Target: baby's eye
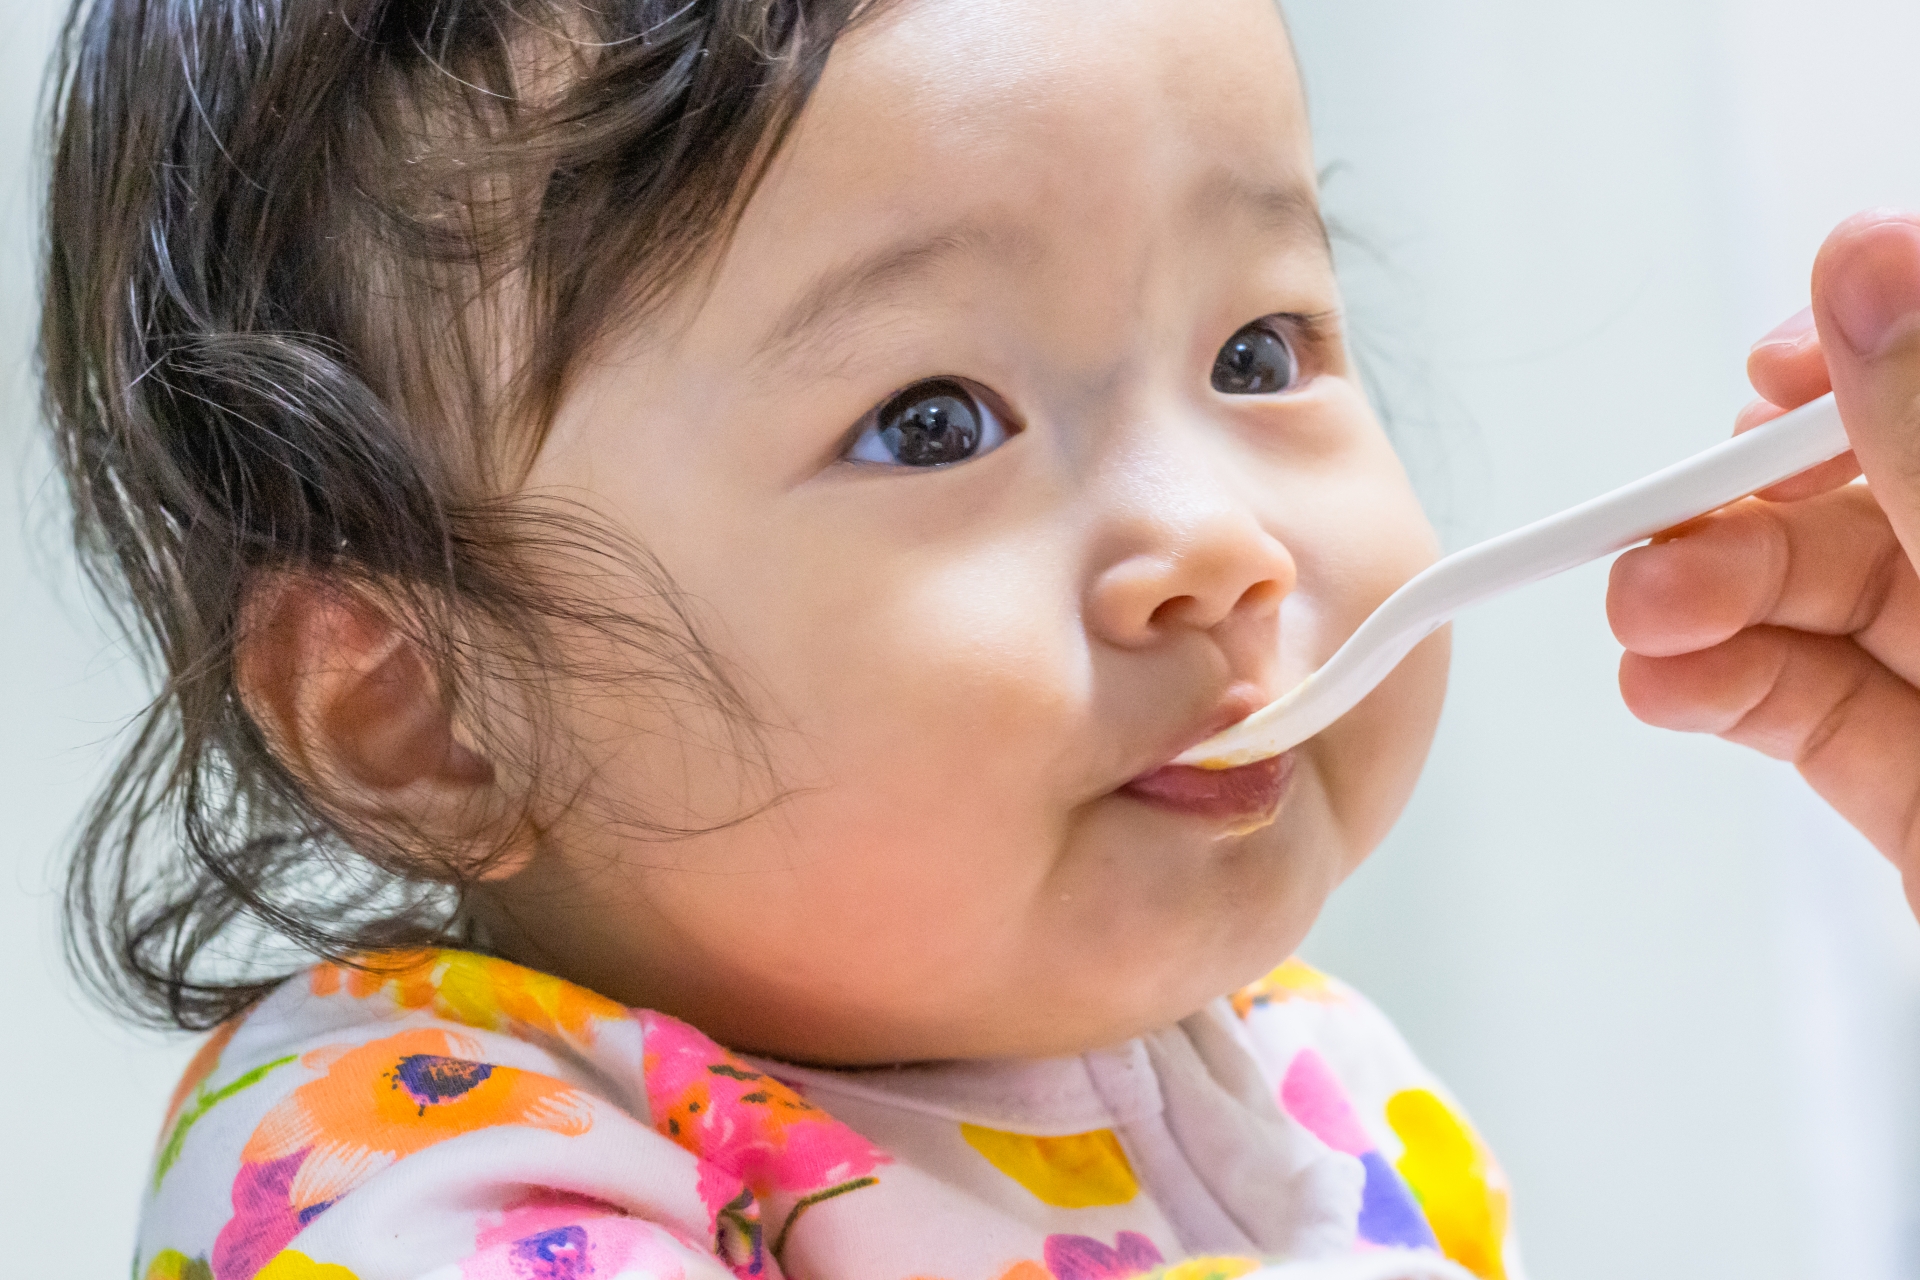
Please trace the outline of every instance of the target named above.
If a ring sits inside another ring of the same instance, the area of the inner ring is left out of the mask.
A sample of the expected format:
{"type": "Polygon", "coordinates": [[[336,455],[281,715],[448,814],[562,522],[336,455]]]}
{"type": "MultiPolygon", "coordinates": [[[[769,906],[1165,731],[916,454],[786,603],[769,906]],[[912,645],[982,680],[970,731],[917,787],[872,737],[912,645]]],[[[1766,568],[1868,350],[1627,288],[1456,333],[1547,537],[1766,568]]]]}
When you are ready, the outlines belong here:
{"type": "Polygon", "coordinates": [[[1212,389],[1223,394],[1244,396],[1273,394],[1293,389],[1300,377],[1299,361],[1288,338],[1274,328],[1272,321],[1264,319],[1247,325],[1233,335],[1217,354],[1211,377],[1212,389]]]}
{"type": "Polygon", "coordinates": [[[920,468],[946,466],[980,456],[1006,442],[1010,433],[977,393],[957,379],[941,378],[917,383],[903,390],[868,415],[845,455],[851,461],[920,468]]]}

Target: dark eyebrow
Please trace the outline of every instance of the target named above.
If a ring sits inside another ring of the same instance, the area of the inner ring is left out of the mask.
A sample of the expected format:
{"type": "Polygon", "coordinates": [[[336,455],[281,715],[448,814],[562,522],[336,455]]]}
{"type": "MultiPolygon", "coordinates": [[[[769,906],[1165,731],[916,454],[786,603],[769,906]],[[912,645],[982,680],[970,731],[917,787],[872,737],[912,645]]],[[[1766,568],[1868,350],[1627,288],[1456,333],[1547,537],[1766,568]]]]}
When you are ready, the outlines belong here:
{"type": "MultiPolygon", "coordinates": [[[[1032,254],[1031,238],[1002,225],[964,221],[931,233],[908,236],[822,273],[770,325],[759,346],[763,356],[780,361],[798,359],[824,330],[870,301],[934,273],[956,259],[997,254],[1032,254]]],[[[1330,243],[1314,190],[1310,185],[1262,183],[1223,169],[1201,184],[1195,195],[1195,210],[1203,221],[1219,221],[1224,213],[1249,214],[1264,228],[1294,239],[1303,239],[1330,253],[1330,243]]]]}
{"type": "Polygon", "coordinates": [[[1315,191],[1312,186],[1294,183],[1272,184],[1251,180],[1236,171],[1219,170],[1202,183],[1195,195],[1196,209],[1207,220],[1218,220],[1223,212],[1249,214],[1264,228],[1289,238],[1309,240],[1330,254],[1331,242],[1315,191]]]}
{"type": "Polygon", "coordinates": [[[769,328],[761,344],[762,351],[780,357],[791,356],[806,339],[873,299],[935,272],[953,260],[1003,250],[1019,239],[1004,230],[966,221],[930,234],[907,237],[822,273],[779,316],[769,328]]]}

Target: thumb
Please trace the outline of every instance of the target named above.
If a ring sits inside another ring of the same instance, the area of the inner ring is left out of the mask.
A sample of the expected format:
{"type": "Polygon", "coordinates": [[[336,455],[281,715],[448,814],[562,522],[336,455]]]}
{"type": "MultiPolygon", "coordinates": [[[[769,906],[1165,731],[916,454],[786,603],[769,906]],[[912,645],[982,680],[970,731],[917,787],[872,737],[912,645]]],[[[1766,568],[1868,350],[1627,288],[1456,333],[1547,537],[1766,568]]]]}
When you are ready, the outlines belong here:
{"type": "Polygon", "coordinates": [[[1814,311],[1837,399],[1860,465],[1911,561],[1920,565],[1920,215],[1886,210],[1859,214],[1841,224],[1826,241],[1816,262],[1813,283],[1814,311]]]}

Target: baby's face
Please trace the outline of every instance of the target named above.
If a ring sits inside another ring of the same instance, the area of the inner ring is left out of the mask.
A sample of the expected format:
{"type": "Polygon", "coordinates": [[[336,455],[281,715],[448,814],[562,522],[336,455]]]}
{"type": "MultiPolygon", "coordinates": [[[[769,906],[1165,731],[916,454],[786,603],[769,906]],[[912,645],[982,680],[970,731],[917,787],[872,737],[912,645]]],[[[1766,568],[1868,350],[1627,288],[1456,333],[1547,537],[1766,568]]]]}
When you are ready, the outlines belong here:
{"type": "Polygon", "coordinates": [[[908,0],[845,40],[706,289],[677,316],[616,340],[582,371],[532,472],[529,489],[584,502],[658,557],[765,723],[773,776],[726,748],[727,731],[641,682],[591,686],[565,710],[594,767],[588,792],[504,895],[530,957],[618,998],[681,1015],[730,1044],[796,1059],[838,1063],[1073,1052],[1168,1023],[1260,974],[1299,943],[1330,890],[1373,848],[1402,806],[1430,741],[1444,686],[1444,640],[1431,641],[1354,713],[1274,766],[1208,779],[1163,765],[1307,675],[1385,595],[1433,558],[1432,536],[1354,376],[1342,339],[1301,91],[1273,0],[908,0]],[[666,843],[620,825],[622,806],[690,827],[733,819],[775,787],[776,804],[712,833],[666,843]]]}

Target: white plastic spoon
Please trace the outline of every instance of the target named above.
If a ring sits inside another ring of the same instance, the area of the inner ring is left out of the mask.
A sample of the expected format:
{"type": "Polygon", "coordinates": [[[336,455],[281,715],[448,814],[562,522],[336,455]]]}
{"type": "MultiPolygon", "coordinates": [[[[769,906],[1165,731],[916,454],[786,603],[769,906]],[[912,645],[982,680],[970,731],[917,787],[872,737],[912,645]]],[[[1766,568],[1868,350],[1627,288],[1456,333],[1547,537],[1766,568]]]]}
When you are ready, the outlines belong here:
{"type": "Polygon", "coordinates": [[[1850,445],[1831,394],[1799,409],[1608,494],[1448,556],[1415,577],[1380,605],[1321,668],[1279,699],[1179,756],[1173,763],[1225,770],[1274,756],[1320,732],[1360,702],[1422,640],[1464,608],[1623,549],[1847,452],[1850,445]]]}

